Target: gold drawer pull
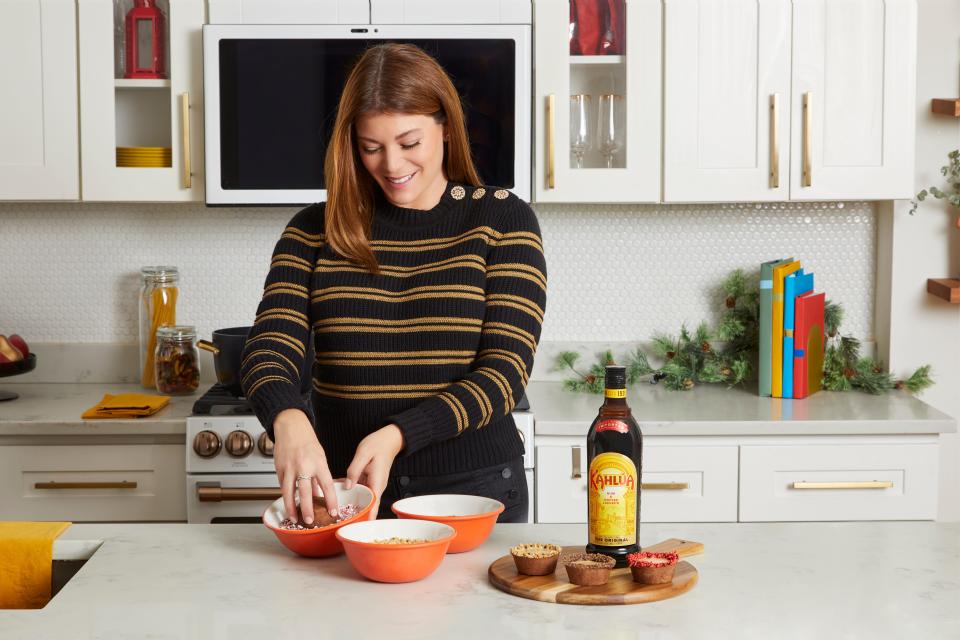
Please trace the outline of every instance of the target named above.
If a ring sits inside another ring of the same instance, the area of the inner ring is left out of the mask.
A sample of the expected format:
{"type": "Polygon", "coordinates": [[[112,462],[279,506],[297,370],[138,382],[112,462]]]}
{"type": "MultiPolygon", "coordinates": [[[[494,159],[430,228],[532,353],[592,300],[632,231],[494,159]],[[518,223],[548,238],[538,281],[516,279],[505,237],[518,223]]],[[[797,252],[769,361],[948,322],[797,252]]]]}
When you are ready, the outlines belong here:
{"type": "Polygon", "coordinates": [[[138,485],[137,482],[120,481],[122,482],[45,482],[35,483],[34,488],[38,490],[67,489],[136,489],[138,485]]]}
{"type": "Polygon", "coordinates": [[[641,490],[659,490],[680,491],[689,489],[689,483],[685,482],[666,482],[662,483],[641,483],[641,490]]]}
{"type": "Polygon", "coordinates": [[[892,488],[895,484],[891,481],[860,481],[838,482],[801,482],[793,482],[790,487],[794,489],[815,490],[848,489],[883,489],[892,488]]]}
{"type": "Polygon", "coordinates": [[[546,152],[546,188],[551,189],[555,188],[555,179],[554,138],[555,134],[554,129],[555,124],[554,122],[555,98],[554,94],[550,94],[547,98],[546,105],[546,120],[545,118],[547,147],[546,152]]]}
{"type": "Polygon", "coordinates": [[[806,187],[812,186],[812,127],[812,92],[808,92],[803,95],[802,107],[803,111],[802,156],[802,167],[801,186],[806,187]]]}
{"type": "Polygon", "coordinates": [[[183,188],[188,189],[192,188],[192,170],[191,161],[192,157],[191,144],[190,119],[190,106],[189,93],[180,94],[181,118],[182,148],[182,170],[183,188]]]}
{"type": "Polygon", "coordinates": [[[779,94],[775,93],[770,95],[770,113],[769,124],[770,128],[769,161],[769,188],[779,188],[779,147],[778,140],[779,118],[779,94]]]}
{"type": "Polygon", "coordinates": [[[198,501],[203,502],[249,501],[275,500],[281,496],[281,492],[280,488],[223,488],[219,486],[198,486],[197,491],[198,501]]]}

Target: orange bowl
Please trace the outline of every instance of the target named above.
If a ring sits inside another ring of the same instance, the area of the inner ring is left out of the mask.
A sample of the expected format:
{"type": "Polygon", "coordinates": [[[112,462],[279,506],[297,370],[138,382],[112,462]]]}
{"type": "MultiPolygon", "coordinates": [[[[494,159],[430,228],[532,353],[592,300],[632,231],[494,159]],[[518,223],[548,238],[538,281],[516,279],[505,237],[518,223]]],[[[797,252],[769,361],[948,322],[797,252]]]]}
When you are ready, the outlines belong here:
{"type": "Polygon", "coordinates": [[[266,509],[262,517],[263,523],[272,531],[284,546],[299,555],[307,557],[326,557],[336,555],[342,552],[343,548],[336,536],[337,530],[349,523],[365,520],[373,515],[372,510],[375,496],[368,487],[358,484],[348,490],[344,489],[343,481],[335,481],[335,489],[337,494],[338,504],[357,504],[361,506],[360,512],[352,518],[323,527],[313,529],[291,530],[281,528],[280,523],[287,517],[282,498],[276,500],[266,509]]]}
{"type": "Polygon", "coordinates": [[[397,501],[391,507],[393,512],[403,519],[416,519],[442,523],[453,527],[457,533],[457,538],[450,544],[449,553],[458,553],[472,550],[484,542],[490,534],[500,513],[506,508],[501,502],[486,497],[458,494],[438,494],[412,497],[397,501]]]}
{"type": "Polygon", "coordinates": [[[444,524],[418,520],[376,520],[361,522],[354,522],[339,529],[335,535],[342,543],[349,561],[359,573],[370,580],[389,583],[399,583],[417,581],[430,575],[441,563],[451,542],[458,535],[453,528],[444,524]],[[395,538],[424,539],[428,542],[413,544],[394,544],[375,541],[395,538]]]}

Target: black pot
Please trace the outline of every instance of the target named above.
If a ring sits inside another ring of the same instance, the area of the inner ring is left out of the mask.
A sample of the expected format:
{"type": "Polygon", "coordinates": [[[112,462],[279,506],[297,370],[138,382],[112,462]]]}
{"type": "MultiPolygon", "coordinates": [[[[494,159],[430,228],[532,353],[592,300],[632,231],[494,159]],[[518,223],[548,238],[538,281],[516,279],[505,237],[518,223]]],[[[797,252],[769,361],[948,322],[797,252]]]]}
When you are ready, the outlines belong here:
{"type": "MultiPolygon", "coordinates": [[[[242,354],[247,338],[252,327],[236,327],[215,330],[212,335],[212,341],[198,340],[198,347],[211,352],[214,357],[214,364],[218,382],[234,395],[241,396],[243,393],[240,382],[240,371],[242,359],[242,354]]],[[[308,393],[312,386],[312,365],[314,358],[314,352],[312,340],[308,340],[308,350],[300,373],[302,394],[308,393]]]]}

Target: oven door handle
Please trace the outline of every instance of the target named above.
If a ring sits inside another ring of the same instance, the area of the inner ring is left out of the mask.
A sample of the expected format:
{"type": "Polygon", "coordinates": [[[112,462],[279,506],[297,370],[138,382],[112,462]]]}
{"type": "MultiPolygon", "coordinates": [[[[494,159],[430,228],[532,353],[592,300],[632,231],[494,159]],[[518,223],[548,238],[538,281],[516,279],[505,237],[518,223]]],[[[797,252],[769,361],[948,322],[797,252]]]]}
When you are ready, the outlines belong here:
{"type": "Polygon", "coordinates": [[[223,488],[218,483],[209,485],[197,485],[197,497],[200,502],[252,501],[275,500],[281,497],[281,492],[280,488],[247,487],[223,488]]]}

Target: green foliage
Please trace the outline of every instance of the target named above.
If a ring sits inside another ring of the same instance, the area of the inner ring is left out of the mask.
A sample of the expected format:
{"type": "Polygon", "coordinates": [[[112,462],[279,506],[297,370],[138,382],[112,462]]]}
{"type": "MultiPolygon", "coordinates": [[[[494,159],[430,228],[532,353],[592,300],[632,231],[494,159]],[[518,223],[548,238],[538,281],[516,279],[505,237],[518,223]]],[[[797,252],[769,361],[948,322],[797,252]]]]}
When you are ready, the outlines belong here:
{"type": "Polygon", "coordinates": [[[933,380],[930,375],[931,369],[931,365],[924,365],[919,368],[907,379],[902,382],[901,388],[905,387],[910,393],[918,393],[932,386],[933,380]]]}
{"type": "Polygon", "coordinates": [[[931,186],[917,193],[916,198],[912,203],[912,207],[909,213],[913,215],[921,202],[925,201],[927,197],[931,195],[935,198],[945,200],[953,207],[960,207],[960,150],[954,150],[948,153],[948,164],[940,168],[940,172],[947,180],[948,188],[946,192],[935,186],[931,186]]]}
{"type": "Polygon", "coordinates": [[[826,336],[833,337],[838,333],[839,327],[842,322],[844,314],[842,306],[829,300],[826,300],[824,310],[824,329],[826,336]]]}

